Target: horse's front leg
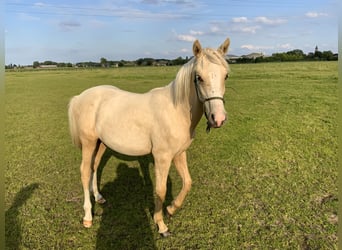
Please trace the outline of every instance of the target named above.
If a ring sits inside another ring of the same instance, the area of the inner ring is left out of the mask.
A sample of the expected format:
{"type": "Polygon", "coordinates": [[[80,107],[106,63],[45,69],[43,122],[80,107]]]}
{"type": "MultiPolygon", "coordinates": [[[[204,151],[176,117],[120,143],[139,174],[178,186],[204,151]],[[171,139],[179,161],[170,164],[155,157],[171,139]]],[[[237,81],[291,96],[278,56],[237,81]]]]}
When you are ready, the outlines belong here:
{"type": "Polygon", "coordinates": [[[92,172],[93,164],[94,159],[93,156],[96,146],[95,144],[88,143],[82,145],[82,160],[80,169],[81,175],[81,179],[83,187],[84,195],[84,204],[83,206],[85,214],[83,218],[83,225],[88,228],[92,226],[92,215],[91,211],[92,205],[90,199],[90,189],[92,172]]]}
{"type": "Polygon", "coordinates": [[[167,179],[169,171],[171,160],[166,157],[156,156],[154,155],[155,166],[156,186],[155,188],[156,192],[155,204],[154,221],[157,225],[159,230],[159,233],[164,237],[166,237],[170,235],[168,228],[165,224],[163,218],[163,203],[165,199],[167,183],[167,179]]]}
{"type": "Polygon", "coordinates": [[[174,157],[173,161],[178,172],[182,179],[183,183],[182,189],[178,195],[174,200],[171,205],[167,207],[167,210],[170,215],[173,215],[178,208],[180,208],[187,194],[190,190],[191,188],[192,182],[188,169],[187,163],[186,152],[185,151],[180,154],[174,157]]]}

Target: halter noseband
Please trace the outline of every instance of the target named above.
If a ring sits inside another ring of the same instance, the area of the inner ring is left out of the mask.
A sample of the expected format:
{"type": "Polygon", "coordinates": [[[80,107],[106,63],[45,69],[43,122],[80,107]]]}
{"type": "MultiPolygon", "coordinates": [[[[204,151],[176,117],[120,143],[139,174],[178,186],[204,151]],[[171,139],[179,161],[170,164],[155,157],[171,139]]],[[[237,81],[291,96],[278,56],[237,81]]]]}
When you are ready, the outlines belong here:
{"type": "Polygon", "coordinates": [[[206,98],[202,98],[199,91],[198,86],[199,85],[198,80],[196,76],[196,73],[194,79],[195,88],[196,90],[197,96],[200,102],[204,103],[203,104],[208,101],[215,100],[215,99],[222,100],[223,104],[225,104],[225,101],[223,97],[215,96],[206,98]]]}

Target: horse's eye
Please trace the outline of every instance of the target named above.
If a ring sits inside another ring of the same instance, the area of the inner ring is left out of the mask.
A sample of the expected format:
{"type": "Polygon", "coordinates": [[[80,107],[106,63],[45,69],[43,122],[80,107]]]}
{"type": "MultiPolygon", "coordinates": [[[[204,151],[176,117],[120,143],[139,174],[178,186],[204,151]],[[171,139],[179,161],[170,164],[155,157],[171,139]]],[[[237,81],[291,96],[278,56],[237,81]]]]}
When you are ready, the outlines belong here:
{"type": "Polygon", "coordinates": [[[226,74],[225,79],[226,80],[230,77],[228,76],[230,75],[226,74]]]}
{"type": "Polygon", "coordinates": [[[196,81],[198,82],[202,82],[203,80],[201,76],[199,75],[194,76],[196,77],[196,81]]]}

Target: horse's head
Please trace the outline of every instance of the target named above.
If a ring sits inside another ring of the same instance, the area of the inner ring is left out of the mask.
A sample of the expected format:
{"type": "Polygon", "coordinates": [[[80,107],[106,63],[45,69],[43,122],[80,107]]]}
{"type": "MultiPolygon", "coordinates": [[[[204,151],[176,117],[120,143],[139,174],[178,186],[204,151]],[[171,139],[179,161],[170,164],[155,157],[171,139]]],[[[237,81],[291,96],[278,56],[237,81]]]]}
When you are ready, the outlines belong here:
{"type": "Polygon", "coordinates": [[[216,50],[210,49],[209,48],[203,49],[197,39],[193,45],[193,52],[196,59],[196,65],[194,69],[194,81],[198,99],[203,105],[204,113],[207,119],[208,123],[207,131],[209,132],[210,128],[218,128],[222,126],[227,119],[227,115],[224,106],[225,81],[229,75],[229,67],[224,57],[228,50],[230,40],[227,38],[223,44],[216,50]]]}

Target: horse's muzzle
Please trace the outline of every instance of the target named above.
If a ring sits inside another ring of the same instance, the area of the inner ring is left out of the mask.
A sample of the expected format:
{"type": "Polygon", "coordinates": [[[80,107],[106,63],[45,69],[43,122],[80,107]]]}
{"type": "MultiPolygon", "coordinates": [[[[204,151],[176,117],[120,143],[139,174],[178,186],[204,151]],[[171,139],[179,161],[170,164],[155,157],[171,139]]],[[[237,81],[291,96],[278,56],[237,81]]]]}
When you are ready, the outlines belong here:
{"type": "Polygon", "coordinates": [[[205,111],[205,115],[207,119],[207,131],[209,130],[210,132],[210,128],[219,128],[226,122],[227,118],[227,116],[225,112],[220,112],[215,114],[213,113],[212,113],[208,115],[205,111]]]}
{"type": "Polygon", "coordinates": [[[219,128],[223,125],[226,120],[226,114],[222,113],[217,113],[219,114],[212,114],[210,115],[208,120],[211,125],[211,127],[215,128],[219,128]]]}

